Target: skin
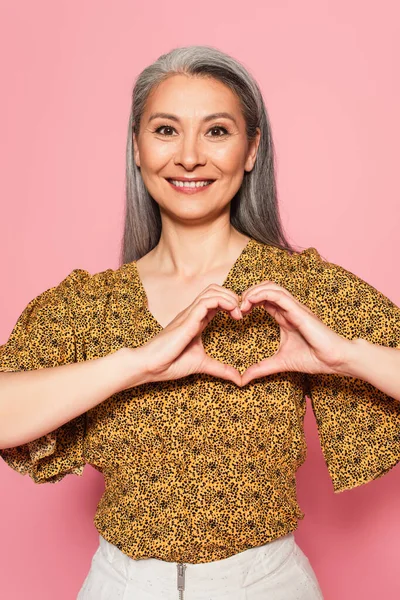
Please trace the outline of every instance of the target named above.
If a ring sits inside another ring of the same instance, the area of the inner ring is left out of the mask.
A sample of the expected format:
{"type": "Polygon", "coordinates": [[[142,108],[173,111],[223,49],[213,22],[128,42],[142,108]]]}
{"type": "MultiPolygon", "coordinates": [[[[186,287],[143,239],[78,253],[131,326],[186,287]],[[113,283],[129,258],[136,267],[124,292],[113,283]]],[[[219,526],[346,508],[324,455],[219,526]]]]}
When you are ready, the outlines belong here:
{"type": "Polygon", "coordinates": [[[228,87],[212,78],[175,75],[164,81],[149,97],[141,122],[138,136],[133,135],[134,159],[141,172],[145,186],[160,208],[162,231],[159,243],[153,250],[136,262],[140,278],[145,289],[149,308],[163,330],[140,350],[149,373],[149,380],[170,380],[195,372],[202,372],[229,379],[241,387],[258,377],[285,371],[340,374],[363,379],[399,400],[400,385],[400,353],[395,349],[374,345],[364,340],[348,340],[338,335],[284,288],[271,281],[264,281],[243,291],[241,297],[222,286],[227,274],[249,239],[234,229],[229,220],[230,202],[240,187],[245,173],[253,168],[260,139],[259,128],[255,140],[248,141],[239,99],[228,87]],[[218,310],[224,310],[237,320],[249,313],[255,305],[264,307],[280,326],[281,340],[277,354],[249,367],[242,375],[231,365],[223,365],[205,354],[201,341],[201,332],[218,310]],[[208,190],[192,195],[181,194],[171,187],[166,178],[186,177],[216,179],[208,190]],[[221,118],[204,121],[205,117],[218,112],[228,112],[234,119],[221,118]],[[157,112],[173,114],[175,118],[150,118],[157,112]]]}
{"type": "Polygon", "coordinates": [[[260,139],[260,129],[253,141],[249,142],[246,135],[246,127],[239,100],[231,90],[220,82],[210,78],[175,75],[166,80],[150,95],[142,118],[138,138],[133,134],[134,158],[147,189],[159,206],[162,223],[162,232],[158,246],[137,262],[143,282],[148,273],[157,273],[157,277],[170,276],[177,285],[188,280],[195,280],[211,274],[211,281],[223,281],[225,275],[249,239],[235,230],[229,222],[230,202],[240,187],[245,173],[253,168],[260,139]],[[175,191],[167,181],[166,177],[186,177],[215,178],[210,189],[188,196],[175,191]],[[235,120],[220,118],[205,122],[204,117],[219,112],[228,112],[235,120]],[[179,121],[163,118],[149,119],[155,112],[172,113],[179,121]]]}

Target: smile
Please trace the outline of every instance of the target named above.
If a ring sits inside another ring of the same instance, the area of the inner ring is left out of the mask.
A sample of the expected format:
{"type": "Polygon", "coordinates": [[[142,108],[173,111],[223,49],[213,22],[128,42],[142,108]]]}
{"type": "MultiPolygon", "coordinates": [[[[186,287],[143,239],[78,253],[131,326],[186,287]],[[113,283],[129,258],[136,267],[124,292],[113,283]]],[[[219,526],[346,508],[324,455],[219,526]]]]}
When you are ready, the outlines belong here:
{"type": "Polygon", "coordinates": [[[180,192],[189,193],[196,193],[208,187],[212,184],[214,180],[209,180],[187,181],[177,180],[171,179],[167,179],[168,183],[176,190],[180,192]]]}
{"type": "Polygon", "coordinates": [[[178,187],[191,187],[189,188],[197,187],[201,187],[212,184],[212,180],[206,180],[198,181],[186,182],[179,180],[169,179],[168,181],[174,185],[178,187]]]}

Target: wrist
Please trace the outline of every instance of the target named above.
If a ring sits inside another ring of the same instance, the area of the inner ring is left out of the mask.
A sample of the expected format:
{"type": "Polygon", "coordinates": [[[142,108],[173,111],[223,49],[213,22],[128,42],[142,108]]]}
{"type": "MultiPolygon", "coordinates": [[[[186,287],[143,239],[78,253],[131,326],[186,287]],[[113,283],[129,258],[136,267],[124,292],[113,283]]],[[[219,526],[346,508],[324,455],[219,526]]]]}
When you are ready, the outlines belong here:
{"type": "Polygon", "coordinates": [[[363,358],[366,347],[370,345],[369,342],[361,338],[357,338],[352,340],[348,340],[344,357],[339,373],[339,374],[355,378],[365,378],[365,361],[363,358]]]}
{"type": "Polygon", "coordinates": [[[121,386],[120,391],[146,383],[150,380],[149,373],[146,364],[146,362],[140,347],[136,348],[123,347],[116,352],[114,354],[121,386]]]}

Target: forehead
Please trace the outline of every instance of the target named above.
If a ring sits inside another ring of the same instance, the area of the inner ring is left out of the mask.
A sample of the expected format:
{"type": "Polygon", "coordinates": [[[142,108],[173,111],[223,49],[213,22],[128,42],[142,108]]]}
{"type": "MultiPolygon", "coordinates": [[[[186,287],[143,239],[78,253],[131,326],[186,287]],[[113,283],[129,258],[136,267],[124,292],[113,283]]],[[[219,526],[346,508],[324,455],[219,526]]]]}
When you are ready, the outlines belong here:
{"type": "Polygon", "coordinates": [[[239,99],[230,88],[221,82],[211,77],[199,76],[173,75],[165,80],[154,89],[147,99],[145,111],[145,115],[149,116],[153,112],[158,111],[174,113],[183,117],[187,115],[196,115],[200,117],[217,112],[230,111],[237,116],[241,115],[241,107],[239,99]]]}

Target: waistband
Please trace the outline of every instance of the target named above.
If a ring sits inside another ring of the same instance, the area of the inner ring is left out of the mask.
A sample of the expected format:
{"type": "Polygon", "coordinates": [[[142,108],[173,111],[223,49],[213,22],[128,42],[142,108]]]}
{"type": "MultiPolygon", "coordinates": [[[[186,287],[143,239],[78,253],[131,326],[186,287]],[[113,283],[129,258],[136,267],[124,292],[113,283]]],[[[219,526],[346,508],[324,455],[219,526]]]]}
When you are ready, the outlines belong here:
{"type": "Polygon", "coordinates": [[[154,558],[136,560],[126,555],[100,535],[100,550],[104,556],[122,576],[129,580],[140,582],[156,579],[167,590],[176,590],[180,583],[184,589],[195,588],[201,585],[203,590],[210,589],[226,584],[226,589],[244,587],[272,573],[286,561],[292,553],[296,545],[294,534],[290,533],[262,546],[254,547],[224,559],[199,564],[183,563],[184,568],[182,572],[182,563],[169,562],[154,558]]]}

